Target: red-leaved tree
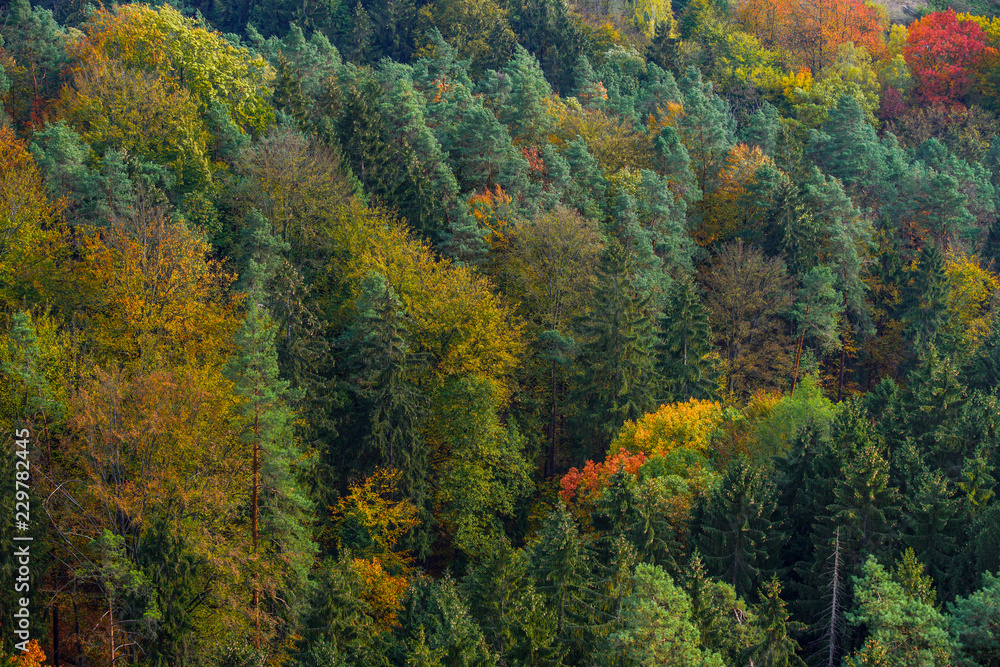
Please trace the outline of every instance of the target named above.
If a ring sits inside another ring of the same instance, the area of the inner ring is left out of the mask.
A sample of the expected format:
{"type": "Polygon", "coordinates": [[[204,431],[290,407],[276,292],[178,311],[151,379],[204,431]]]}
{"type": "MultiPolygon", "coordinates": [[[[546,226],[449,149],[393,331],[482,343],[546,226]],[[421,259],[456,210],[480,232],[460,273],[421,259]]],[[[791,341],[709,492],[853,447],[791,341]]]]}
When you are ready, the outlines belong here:
{"type": "Polygon", "coordinates": [[[971,88],[973,71],[983,58],[997,53],[996,49],[987,46],[987,37],[978,24],[972,21],[959,21],[954,11],[950,9],[944,12],[934,12],[915,22],[910,26],[904,51],[904,57],[918,83],[917,93],[924,101],[936,104],[961,103],[971,88]]]}

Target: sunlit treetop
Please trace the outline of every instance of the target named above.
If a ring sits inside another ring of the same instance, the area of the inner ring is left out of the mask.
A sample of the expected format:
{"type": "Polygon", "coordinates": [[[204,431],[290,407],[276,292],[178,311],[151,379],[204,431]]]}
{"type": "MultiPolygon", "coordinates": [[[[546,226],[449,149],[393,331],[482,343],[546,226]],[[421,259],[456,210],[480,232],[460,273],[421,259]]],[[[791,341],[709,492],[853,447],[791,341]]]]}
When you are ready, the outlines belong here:
{"type": "Polygon", "coordinates": [[[955,12],[950,10],[932,13],[915,22],[909,27],[906,44],[903,51],[906,61],[918,83],[917,92],[927,101],[933,103],[961,102],[971,89],[973,71],[985,57],[995,55],[997,50],[987,45],[988,37],[978,23],[970,20],[960,20],[955,12]]]}
{"type": "Polygon", "coordinates": [[[262,57],[253,55],[244,47],[234,45],[215,32],[211,32],[199,22],[185,17],[168,5],[156,8],[146,5],[134,4],[95,10],[83,28],[84,36],[70,47],[74,55],[86,62],[103,56],[119,61],[125,66],[164,74],[186,88],[202,113],[206,113],[215,105],[220,105],[228,111],[231,119],[245,131],[261,132],[273,118],[268,85],[276,76],[274,70],[262,57]]]}

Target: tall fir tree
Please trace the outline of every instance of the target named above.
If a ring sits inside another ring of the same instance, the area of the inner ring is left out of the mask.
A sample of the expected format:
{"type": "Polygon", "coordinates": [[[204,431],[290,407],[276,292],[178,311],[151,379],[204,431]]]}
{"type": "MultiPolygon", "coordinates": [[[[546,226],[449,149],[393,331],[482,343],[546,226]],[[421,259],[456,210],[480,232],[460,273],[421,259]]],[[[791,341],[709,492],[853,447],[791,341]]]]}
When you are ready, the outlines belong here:
{"type": "Polygon", "coordinates": [[[400,469],[400,490],[421,512],[421,528],[410,535],[410,547],[421,557],[427,556],[430,546],[430,518],[428,483],[428,449],[421,429],[426,410],[426,399],[414,381],[418,361],[408,342],[405,313],[394,291],[381,274],[371,273],[363,279],[357,305],[358,314],[342,339],[345,355],[343,364],[358,405],[365,413],[368,422],[362,427],[365,447],[378,464],[400,469]]]}
{"type": "Polygon", "coordinates": [[[648,299],[637,288],[631,257],[620,244],[612,241],[606,248],[599,267],[594,308],[579,324],[579,338],[585,341],[581,346],[581,360],[582,376],[579,383],[576,421],[581,441],[587,444],[580,461],[600,456],[626,420],[639,418],[653,408],[654,331],[647,310],[648,299]]]}
{"type": "Polygon", "coordinates": [[[948,351],[951,346],[945,331],[949,285],[941,252],[932,244],[926,244],[919,252],[916,268],[902,295],[901,318],[904,328],[904,334],[915,353],[925,349],[932,345],[943,351],[948,351]]]}
{"type": "Polygon", "coordinates": [[[697,285],[688,277],[674,280],[667,292],[665,307],[660,316],[660,344],[658,349],[657,368],[663,389],[660,397],[665,402],[685,401],[691,398],[700,399],[710,399],[714,397],[718,386],[718,375],[717,356],[713,352],[708,309],[703,305],[697,285]]]}
{"type": "Polygon", "coordinates": [[[739,595],[746,597],[756,594],[771,567],[770,558],[782,540],[782,532],[774,520],[775,505],[775,488],[758,466],[745,458],[737,457],[730,462],[718,486],[706,497],[700,523],[701,531],[697,544],[710,571],[732,586],[739,595]]]}

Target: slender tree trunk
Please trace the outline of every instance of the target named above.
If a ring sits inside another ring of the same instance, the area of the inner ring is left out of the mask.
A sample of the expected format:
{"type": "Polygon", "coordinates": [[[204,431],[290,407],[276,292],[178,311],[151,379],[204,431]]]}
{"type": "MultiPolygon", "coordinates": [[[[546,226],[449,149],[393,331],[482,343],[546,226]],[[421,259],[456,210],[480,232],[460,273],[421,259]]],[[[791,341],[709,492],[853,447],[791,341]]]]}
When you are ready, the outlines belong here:
{"type": "Polygon", "coordinates": [[[836,533],[834,560],[834,567],[832,585],[832,595],[829,628],[828,629],[828,652],[827,667],[835,667],[836,641],[836,623],[839,609],[839,526],[836,533]]]}
{"type": "MultiPolygon", "coordinates": [[[[253,456],[253,477],[252,500],[252,542],[254,557],[257,553],[258,541],[258,514],[259,460],[259,415],[255,414],[254,423],[254,432],[255,436],[253,456]]],[[[254,644],[256,649],[260,649],[259,606],[259,589],[257,585],[255,572],[253,595],[255,630],[254,644]]]]}
{"type": "Polygon", "coordinates": [[[52,629],[53,645],[53,650],[54,654],[53,658],[55,667],[59,667],[61,661],[59,629],[59,610],[58,603],[53,605],[53,625],[52,629]]]}
{"type": "Polygon", "coordinates": [[[556,394],[557,390],[556,381],[556,361],[553,359],[551,363],[551,390],[552,394],[551,401],[551,412],[550,439],[547,477],[555,476],[557,419],[557,398],[556,394]]]}
{"type": "Polygon", "coordinates": [[[808,319],[810,307],[811,306],[807,305],[804,317],[804,320],[797,345],[793,370],[793,380],[791,392],[794,393],[797,383],[797,377],[804,339],[804,335],[808,325],[808,319]]]}
{"type": "Polygon", "coordinates": [[[109,630],[111,654],[111,666],[114,667],[116,659],[116,651],[114,635],[113,606],[111,596],[108,597],[109,608],[109,630]]]}
{"type": "Polygon", "coordinates": [[[841,402],[843,398],[843,393],[845,377],[846,349],[846,341],[842,346],[842,351],[838,379],[838,384],[837,403],[841,402]]]}

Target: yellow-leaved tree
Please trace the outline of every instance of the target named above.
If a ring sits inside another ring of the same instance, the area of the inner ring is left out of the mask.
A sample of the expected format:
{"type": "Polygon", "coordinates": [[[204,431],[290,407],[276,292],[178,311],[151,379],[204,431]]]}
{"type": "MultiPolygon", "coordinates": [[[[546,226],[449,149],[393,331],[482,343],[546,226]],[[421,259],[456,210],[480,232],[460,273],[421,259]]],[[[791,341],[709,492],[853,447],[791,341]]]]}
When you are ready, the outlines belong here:
{"type": "Polygon", "coordinates": [[[9,302],[19,290],[14,283],[25,279],[24,271],[40,261],[39,246],[49,227],[57,220],[61,207],[61,202],[49,202],[42,177],[34,160],[22,141],[18,140],[10,128],[0,126],[0,291],[0,298],[9,302]]]}
{"type": "Polygon", "coordinates": [[[273,68],[259,55],[252,55],[248,49],[233,45],[220,34],[207,29],[204,23],[184,17],[169,5],[156,7],[140,4],[115,5],[112,9],[96,9],[83,26],[84,36],[73,47],[73,54],[84,63],[103,57],[118,61],[123,67],[158,73],[166,76],[187,90],[202,115],[208,113],[214,105],[221,105],[233,123],[248,132],[262,132],[273,118],[268,85],[275,75],[273,68]]]}
{"type": "Polygon", "coordinates": [[[966,350],[973,352],[990,332],[991,322],[1000,303],[1000,282],[992,272],[981,267],[977,258],[960,253],[949,253],[945,259],[945,270],[949,285],[946,301],[948,314],[947,321],[951,332],[966,350]]]}
{"type": "Polygon", "coordinates": [[[721,424],[723,407],[719,402],[695,399],[684,402],[663,405],[656,411],[636,421],[627,422],[609,448],[609,456],[621,451],[642,452],[650,456],[665,454],[675,449],[685,448],[705,454],[711,446],[711,437],[716,428],[721,424]]]}

